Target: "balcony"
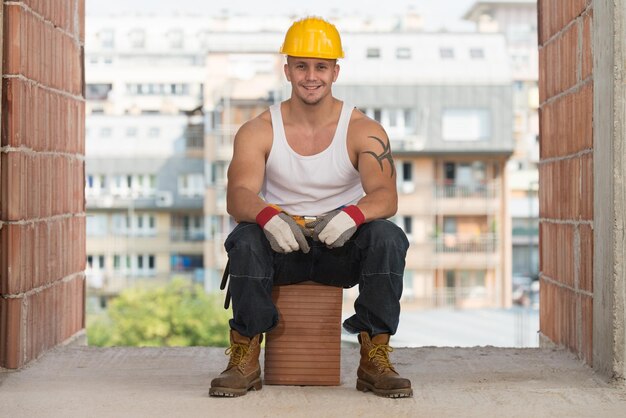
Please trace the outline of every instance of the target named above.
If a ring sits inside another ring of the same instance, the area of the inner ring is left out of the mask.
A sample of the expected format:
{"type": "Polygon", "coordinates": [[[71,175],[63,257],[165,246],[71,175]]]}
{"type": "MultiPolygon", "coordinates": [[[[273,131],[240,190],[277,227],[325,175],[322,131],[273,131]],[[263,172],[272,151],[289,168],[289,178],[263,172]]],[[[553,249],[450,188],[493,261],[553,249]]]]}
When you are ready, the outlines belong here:
{"type": "Polygon", "coordinates": [[[239,127],[236,124],[231,126],[227,126],[214,130],[209,133],[208,141],[212,141],[214,149],[211,158],[218,161],[230,161],[232,158],[234,137],[239,127]]]}
{"type": "Polygon", "coordinates": [[[174,242],[193,242],[204,241],[205,237],[204,229],[177,228],[171,228],[170,231],[170,240],[174,242]]]}
{"type": "Polygon", "coordinates": [[[433,239],[434,247],[434,254],[437,267],[442,268],[483,268],[496,267],[499,260],[499,244],[495,234],[468,235],[460,234],[444,234],[433,239]]]}
{"type": "Polygon", "coordinates": [[[185,136],[185,145],[187,156],[191,158],[204,158],[204,124],[191,124],[186,127],[185,136]]]}
{"type": "Polygon", "coordinates": [[[405,289],[403,292],[403,298],[404,304],[423,309],[447,308],[464,309],[482,308],[496,306],[495,296],[492,289],[485,287],[474,286],[476,287],[465,287],[439,288],[420,294],[414,293],[413,289],[405,289]]]}
{"type": "Polygon", "coordinates": [[[443,234],[442,236],[414,242],[412,242],[406,257],[406,267],[412,269],[438,269],[445,268],[450,269],[465,268],[470,269],[475,268],[480,269],[496,267],[500,259],[500,250],[498,240],[494,234],[471,235],[457,234],[443,234]]]}
{"type": "Polygon", "coordinates": [[[423,151],[426,141],[426,136],[411,134],[407,135],[398,135],[397,137],[390,131],[391,142],[391,146],[394,153],[410,152],[423,151]]]}
{"type": "Polygon", "coordinates": [[[174,208],[181,209],[202,209],[205,196],[196,194],[185,195],[181,194],[182,190],[179,190],[179,195],[177,196],[171,191],[165,190],[161,190],[146,192],[142,195],[133,194],[127,189],[123,189],[113,193],[104,190],[99,193],[90,192],[86,194],[87,210],[100,209],[118,209],[125,210],[131,208],[135,210],[150,209],[174,208]]]}
{"type": "Polygon", "coordinates": [[[443,215],[481,215],[494,213],[500,208],[499,199],[499,187],[494,183],[489,184],[447,185],[435,185],[434,190],[435,203],[433,206],[435,213],[443,215]]]}

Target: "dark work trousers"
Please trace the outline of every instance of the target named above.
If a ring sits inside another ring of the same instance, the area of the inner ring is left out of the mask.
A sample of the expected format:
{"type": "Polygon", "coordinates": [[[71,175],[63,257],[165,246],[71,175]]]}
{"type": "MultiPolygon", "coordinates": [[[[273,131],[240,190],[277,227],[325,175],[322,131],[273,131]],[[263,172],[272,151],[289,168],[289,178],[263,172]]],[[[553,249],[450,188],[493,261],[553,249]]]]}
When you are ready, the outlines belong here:
{"type": "Polygon", "coordinates": [[[225,246],[230,262],[230,282],[229,287],[232,299],[233,318],[230,322],[230,327],[245,336],[250,337],[273,329],[278,323],[278,312],[271,298],[272,286],[297,283],[309,280],[327,285],[346,288],[359,284],[359,295],[354,304],[355,314],[343,322],[343,326],[348,332],[355,333],[366,331],[372,336],[383,333],[395,334],[399,320],[405,258],[409,244],[404,232],[395,224],[387,220],[377,220],[361,225],[353,236],[341,248],[329,249],[322,243],[308,239],[311,249],[307,255],[301,251],[284,254],[274,252],[260,227],[254,223],[239,223],[226,240],[225,246]]]}

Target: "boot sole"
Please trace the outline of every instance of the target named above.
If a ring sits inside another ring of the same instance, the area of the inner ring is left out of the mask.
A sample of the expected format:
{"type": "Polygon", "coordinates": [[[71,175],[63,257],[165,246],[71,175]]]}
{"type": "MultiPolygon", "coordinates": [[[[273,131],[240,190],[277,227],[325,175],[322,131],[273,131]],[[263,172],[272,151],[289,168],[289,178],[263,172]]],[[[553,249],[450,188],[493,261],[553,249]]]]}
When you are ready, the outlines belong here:
{"type": "Polygon", "coordinates": [[[252,390],[257,391],[262,389],[262,382],[260,378],[253,380],[247,388],[243,389],[236,389],[224,387],[211,387],[209,391],[209,396],[218,397],[237,397],[246,395],[248,391],[252,390]]]}
{"type": "Polygon", "coordinates": [[[357,379],[356,388],[359,391],[366,392],[370,391],[378,396],[390,398],[408,398],[413,396],[413,392],[412,388],[388,389],[378,389],[369,383],[361,379],[357,379]]]}

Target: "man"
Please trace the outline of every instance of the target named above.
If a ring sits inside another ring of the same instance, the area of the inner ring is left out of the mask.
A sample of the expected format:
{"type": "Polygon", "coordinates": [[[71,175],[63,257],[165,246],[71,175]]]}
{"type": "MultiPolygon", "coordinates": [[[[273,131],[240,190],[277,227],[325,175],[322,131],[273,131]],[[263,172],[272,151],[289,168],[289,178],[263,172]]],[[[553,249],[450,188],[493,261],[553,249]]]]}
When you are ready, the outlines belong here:
{"type": "Polygon", "coordinates": [[[294,22],[287,34],[280,52],[288,57],[283,71],[292,88],[291,97],[244,124],[235,136],[233,157],[228,173],[227,210],[239,223],[224,243],[229,256],[232,306],[230,361],[226,370],[211,382],[210,396],[241,396],[251,389],[261,390],[259,357],[262,334],[277,326],[278,314],[271,298],[271,286],[311,280],[332,286],[351,287],[358,284],[360,292],[355,302],[355,314],[344,322],[344,329],[360,335],[361,359],[357,375],[357,389],[389,397],[411,397],[412,392],[410,380],[398,376],[389,359],[389,337],[396,332],[399,318],[403,273],[408,242],[402,230],[386,219],[397,211],[396,175],[387,135],[380,125],[349,105],[332,97],[332,86],[339,74],[338,58],[344,58],[339,35],[335,27],[322,19],[310,17],[294,22]],[[297,220],[313,219],[304,225],[297,220]]]}

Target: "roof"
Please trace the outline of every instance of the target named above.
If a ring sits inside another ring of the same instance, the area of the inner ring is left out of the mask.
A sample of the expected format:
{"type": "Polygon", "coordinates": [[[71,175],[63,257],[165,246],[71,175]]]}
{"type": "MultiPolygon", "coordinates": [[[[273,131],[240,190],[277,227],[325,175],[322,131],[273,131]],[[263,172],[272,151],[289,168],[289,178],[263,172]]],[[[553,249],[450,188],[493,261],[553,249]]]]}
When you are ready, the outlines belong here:
{"type": "Polygon", "coordinates": [[[536,5],[537,0],[479,0],[474,3],[462,17],[463,19],[472,21],[476,21],[484,12],[486,10],[495,6],[505,7],[512,6],[536,5]]]}

